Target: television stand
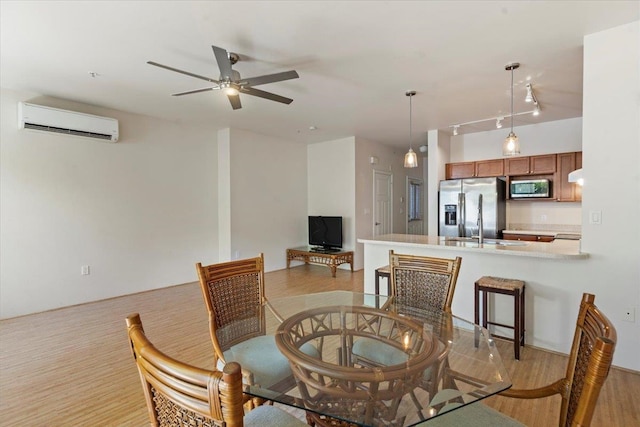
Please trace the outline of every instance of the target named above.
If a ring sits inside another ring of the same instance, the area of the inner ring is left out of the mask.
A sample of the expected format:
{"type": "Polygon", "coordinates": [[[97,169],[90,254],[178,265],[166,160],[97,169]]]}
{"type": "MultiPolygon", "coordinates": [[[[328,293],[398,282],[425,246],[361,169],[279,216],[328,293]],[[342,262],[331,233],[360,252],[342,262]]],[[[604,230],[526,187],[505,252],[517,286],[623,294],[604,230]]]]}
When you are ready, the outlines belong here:
{"type": "Polygon", "coordinates": [[[341,249],[325,247],[312,247],[308,250],[311,252],[318,253],[324,253],[324,254],[341,252],[341,249]]]}
{"type": "Polygon", "coordinates": [[[350,263],[352,273],[353,271],[353,251],[343,251],[339,249],[327,250],[324,248],[316,248],[306,246],[308,247],[291,248],[286,250],[287,258],[287,269],[290,269],[290,263],[292,260],[301,261],[307,264],[309,263],[313,264],[326,265],[331,269],[332,277],[336,277],[336,270],[338,266],[344,263],[350,263]]]}

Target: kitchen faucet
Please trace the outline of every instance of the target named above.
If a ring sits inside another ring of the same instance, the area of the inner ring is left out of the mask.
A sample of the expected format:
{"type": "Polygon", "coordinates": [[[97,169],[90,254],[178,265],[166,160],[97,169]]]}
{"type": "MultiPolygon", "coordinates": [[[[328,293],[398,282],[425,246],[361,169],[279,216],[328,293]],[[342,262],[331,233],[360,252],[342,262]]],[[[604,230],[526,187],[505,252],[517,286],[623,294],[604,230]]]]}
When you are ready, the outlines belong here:
{"type": "Polygon", "coordinates": [[[483,244],[483,236],[484,232],[483,231],[483,195],[481,194],[479,195],[478,204],[478,218],[477,222],[478,228],[478,242],[479,244],[483,244]]]}

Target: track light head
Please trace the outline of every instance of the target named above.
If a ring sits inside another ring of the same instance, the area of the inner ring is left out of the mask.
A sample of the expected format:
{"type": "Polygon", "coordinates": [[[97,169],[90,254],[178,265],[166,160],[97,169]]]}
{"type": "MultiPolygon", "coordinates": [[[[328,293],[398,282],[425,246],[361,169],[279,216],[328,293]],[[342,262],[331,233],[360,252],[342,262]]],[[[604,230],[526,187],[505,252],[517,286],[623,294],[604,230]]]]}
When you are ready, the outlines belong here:
{"type": "Polygon", "coordinates": [[[498,129],[502,128],[502,120],[504,120],[504,117],[497,117],[496,120],[496,128],[498,129]]]}
{"type": "Polygon", "coordinates": [[[540,112],[540,109],[538,104],[536,101],[535,106],[535,107],[532,114],[534,115],[532,116],[539,116],[540,112]]]}
{"type": "Polygon", "coordinates": [[[534,101],[534,97],[533,97],[531,84],[526,84],[527,94],[525,98],[525,102],[530,103],[534,101]]]}

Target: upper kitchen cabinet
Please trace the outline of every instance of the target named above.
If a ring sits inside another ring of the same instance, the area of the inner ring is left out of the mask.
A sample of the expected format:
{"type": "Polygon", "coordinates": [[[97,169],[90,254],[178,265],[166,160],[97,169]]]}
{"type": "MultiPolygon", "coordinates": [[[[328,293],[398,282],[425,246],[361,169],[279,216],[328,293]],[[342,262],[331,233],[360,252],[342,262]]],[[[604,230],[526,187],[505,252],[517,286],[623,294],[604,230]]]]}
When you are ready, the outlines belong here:
{"type": "Polygon", "coordinates": [[[505,168],[505,175],[512,176],[526,175],[543,174],[552,174],[556,172],[556,166],[557,158],[556,154],[546,154],[548,155],[529,156],[521,157],[507,158],[504,160],[505,168]]]}
{"type": "Polygon", "coordinates": [[[504,168],[504,159],[495,159],[491,160],[475,161],[475,177],[497,177],[505,175],[504,168]]]}
{"type": "Polygon", "coordinates": [[[446,164],[446,179],[456,179],[478,177],[495,177],[504,176],[504,163],[503,159],[490,159],[492,160],[487,160],[472,162],[468,162],[452,163],[446,164]]]}
{"type": "Polygon", "coordinates": [[[446,179],[455,179],[473,177],[475,173],[475,162],[462,162],[458,163],[450,163],[446,164],[445,175],[446,173],[446,179]]]}
{"type": "Polygon", "coordinates": [[[582,189],[580,185],[568,182],[568,174],[573,171],[582,167],[582,152],[557,153],[557,170],[554,181],[555,188],[554,193],[556,200],[563,202],[581,201],[581,193],[582,189]]]}

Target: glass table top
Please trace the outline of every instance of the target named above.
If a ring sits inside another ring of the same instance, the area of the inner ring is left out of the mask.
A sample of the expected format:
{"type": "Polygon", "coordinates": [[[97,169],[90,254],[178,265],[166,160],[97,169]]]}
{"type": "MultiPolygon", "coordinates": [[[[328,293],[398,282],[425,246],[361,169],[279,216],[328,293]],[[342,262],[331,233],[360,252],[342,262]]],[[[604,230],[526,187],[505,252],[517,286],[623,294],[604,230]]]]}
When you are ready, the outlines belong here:
{"type": "Polygon", "coordinates": [[[272,299],[265,303],[263,316],[267,335],[273,335],[279,350],[288,359],[296,384],[286,391],[246,385],[245,392],[250,395],[306,410],[312,416],[326,416],[364,426],[412,426],[428,422],[441,414],[475,402],[509,388],[511,382],[496,347],[486,329],[444,311],[418,309],[397,303],[393,297],[341,291],[333,291],[272,299]]]}

